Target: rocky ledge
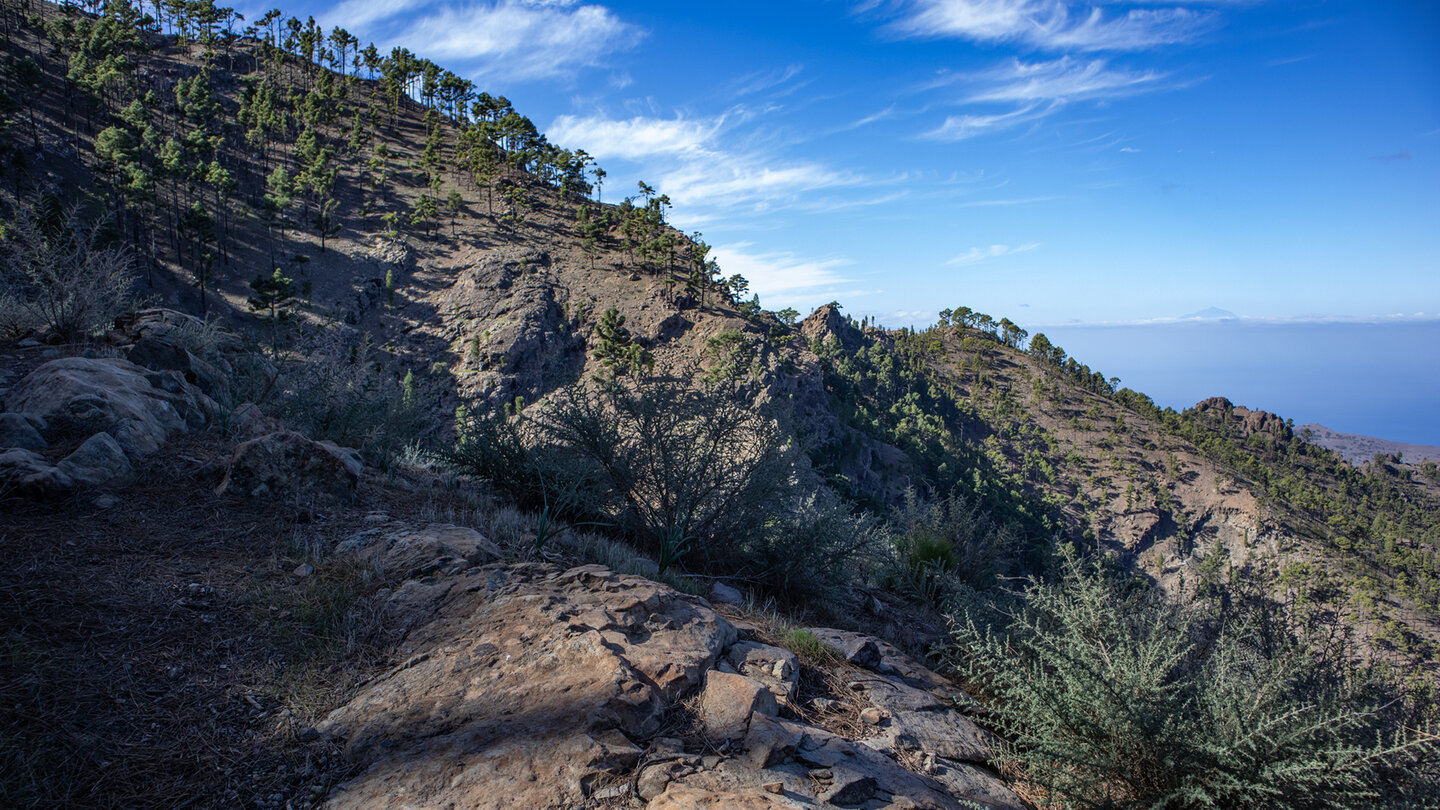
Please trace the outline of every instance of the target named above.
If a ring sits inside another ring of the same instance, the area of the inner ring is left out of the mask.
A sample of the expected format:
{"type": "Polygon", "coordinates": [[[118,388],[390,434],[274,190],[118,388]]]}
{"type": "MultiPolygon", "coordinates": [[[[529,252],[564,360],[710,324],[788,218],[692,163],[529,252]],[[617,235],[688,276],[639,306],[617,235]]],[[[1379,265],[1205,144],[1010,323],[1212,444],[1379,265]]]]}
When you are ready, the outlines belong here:
{"type": "Polygon", "coordinates": [[[403,632],[394,669],[372,681],[321,724],[318,732],[342,745],[359,773],[329,796],[328,808],[416,807],[527,808],[596,806],[652,808],[959,808],[964,807],[1021,808],[1026,806],[987,765],[993,739],[964,715],[969,699],[951,683],[877,639],[820,628],[811,631],[840,651],[826,672],[805,671],[794,652],[762,642],[744,622],[727,620],[706,601],[649,580],[590,565],[563,571],[549,564],[492,562],[495,548],[469,530],[435,524],[354,538],[341,548],[376,559],[404,555],[402,569],[421,574],[379,594],[387,625],[403,632]],[[813,683],[833,684],[829,696],[817,696],[813,683]],[[433,566],[415,557],[417,551],[437,557],[433,566]]]}

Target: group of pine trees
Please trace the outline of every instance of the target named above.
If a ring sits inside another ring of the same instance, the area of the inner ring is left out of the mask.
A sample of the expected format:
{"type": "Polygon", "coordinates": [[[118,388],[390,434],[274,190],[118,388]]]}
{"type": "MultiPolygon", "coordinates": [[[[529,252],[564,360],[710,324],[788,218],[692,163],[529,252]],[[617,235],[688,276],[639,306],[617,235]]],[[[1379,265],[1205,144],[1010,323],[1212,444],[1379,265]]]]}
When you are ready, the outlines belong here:
{"type": "MultiPolygon", "coordinates": [[[[148,272],[167,264],[185,270],[201,293],[201,311],[217,265],[230,265],[245,219],[264,227],[272,266],[286,261],[287,233],[302,229],[315,235],[321,248],[343,228],[437,231],[448,214],[452,226],[467,204],[462,182],[485,192],[487,215],[501,205],[503,224],[523,223],[537,182],[582,197],[598,189],[604,173],[585,152],[563,149],[549,142],[507,99],[477,91],[473,83],[401,47],[386,55],[340,28],[327,32],[314,22],[271,11],[246,25],[244,15],[208,0],[160,0],[150,3],[121,0],[55,5],[37,0],[6,0],[0,7],[0,23],[7,45],[0,81],[0,167],[17,204],[35,190],[26,157],[46,148],[37,114],[59,124],[67,150],[83,158],[114,218],[116,230],[135,245],[148,272]],[[418,104],[423,111],[423,133],[408,132],[401,106],[418,104]],[[396,196],[396,181],[423,190],[412,199],[396,196]],[[419,144],[414,160],[400,161],[401,144],[419,144]]],[[[662,198],[644,207],[649,217],[643,225],[627,224],[627,241],[645,236],[639,252],[646,261],[677,249],[657,242],[662,198]]]]}

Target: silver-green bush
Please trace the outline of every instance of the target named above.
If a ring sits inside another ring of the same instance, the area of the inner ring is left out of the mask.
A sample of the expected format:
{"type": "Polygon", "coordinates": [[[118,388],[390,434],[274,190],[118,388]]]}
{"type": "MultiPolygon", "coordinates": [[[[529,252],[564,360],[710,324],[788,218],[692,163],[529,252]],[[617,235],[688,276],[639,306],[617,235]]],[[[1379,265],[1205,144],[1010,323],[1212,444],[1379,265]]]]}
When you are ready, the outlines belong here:
{"type": "Polygon", "coordinates": [[[1262,606],[1183,608],[1161,599],[1148,585],[1108,571],[1101,563],[1069,561],[1055,583],[1032,582],[1018,601],[958,604],[951,663],[990,696],[997,730],[1010,740],[1002,754],[1061,808],[1343,808],[1389,806],[1435,806],[1437,738],[1430,730],[1417,730],[1402,717],[1405,702],[1346,670],[1345,662],[1305,644],[1277,611],[1262,606]]]}

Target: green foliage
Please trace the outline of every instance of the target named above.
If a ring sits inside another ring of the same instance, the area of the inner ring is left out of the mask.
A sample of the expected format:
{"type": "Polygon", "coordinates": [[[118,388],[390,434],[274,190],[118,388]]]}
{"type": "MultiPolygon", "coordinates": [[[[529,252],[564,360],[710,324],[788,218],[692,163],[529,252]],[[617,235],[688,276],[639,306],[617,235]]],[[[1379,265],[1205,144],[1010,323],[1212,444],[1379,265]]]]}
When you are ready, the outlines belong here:
{"type": "Polygon", "coordinates": [[[1433,615],[1440,615],[1440,576],[1431,565],[1440,543],[1440,502],[1408,474],[1388,464],[1370,464],[1365,471],[1348,465],[1338,454],[1311,443],[1284,424],[1267,433],[1247,433],[1242,417],[1227,405],[1203,410],[1196,408],[1179,413],[1155,410],[1151,415],[1161,421],[1168,431],[1190,442],[1240,480],[1247,483],[1297,532],[1326,542],[1345,566],[1362,575],[1382,572],[1399,593],[1433,615]]]}
{"type": "Polygon", "coordinates": [[[614,378],[629,374],[637,374],[653,368],[654,361],[650,353],[634,343],[630,332],[625,326],[626,318],[613,307],[606,310],[597,324],[595,332],[598,344],[592,355],[601,362],[614,378]]]}
{"type": "Polygon", "coordinates": [[[785,630],[778,639],[781,645],[797,655],[803,664],[812,667],[833,665],[842,660],[843,656],[839,650],[818,638],[814,633],[806,629],[793,627],[785,630]]]}
{"type": "MultiPolygon", "coordinates": [[[[999,391],[989,396],[990,413],[980,411],[973,395],[968,396],[936,369],[934,344],[928,334],[864,332],[847,323],[849,348],[837,337],[825,342],[813,341],[811,347],[821,360],[832,405],[850,425],[865,434],[903,449],[914,465],[917,485],[930,492],[954,493],[1001,526],[1008,525],[1017,545],[1013,551],[1022,571],[1039,571],[1045,562],[1048,541],[1065,526],[1059,512],[1063,503],[1046,498],[1029,485],[1005,452],[1006,447],[992,431],[1012,425],[1016,432],[1008,446],[1019,449],[1026,422],[1013,399],[999,391]]],[[[833,476],[854,444],[838,443],[811,449],[814,465],[833,476]]]]}
{"type": "Polygon", "coordinates": [[[705,376],[706,382],[738,382],[750,375],[756,359],[756,348],[742,331],[735,329],[726,329],[708,339],[705,348],[705,354],[710,362],[710,367],[705,376]]]}
{"type": "Polygon", "coordinates": [[[781,595],[797,598],[822,596],[861,572],[865,558],[880,544],[877,527],[856,517],[825,492],[810,492],[797,481],[794,456],[776,423],[721,390],[665,380],[583,385],[560,392],[522,417],[506,413],[471,415],[449,460],[456,469],[487,480],[527,509],[559,503],[564,519],[605,524],[668,567],[679,564],[743,577],[781,595]]]}
{"type": "Polygon", "coordinates": [[[313,439],[329,439],[343,446],[359,448],[371,466],[388,468],[406,448],[416,444],[434,430],[434,417],[421,405],[414,374],[409,372],[403,380],[388,372],[371,355],[373,347],[368,340],[347,345],[333,334],[322,335],[319,344],[308,347],[308,363],[282,375],[277,411],[298,430],[313,439]]]}
{"type": "Polygon", "coordinates": [[[1112,573],[1099,563],[1069,560],[1057,583],[1031,582],[1022,599],[960,602],[950,662],[991,697],[996,727],[1009,741],[1002,756],[1060,805],[1084,808],[1291,808],[1397,806],[1433,794],[1440,753],[1434,735],[1406,727],[1400,704],[1362,680],[1346,674],[1344,655],[1306,646],[1273,608],[1247,604],[1204,611],[1174,606],[1140,582],[1112,573]]]}
{"type": "Polygon", "coordinates": [[[255,295],[248,299],[247,303],[251,310],[260,313],[265,313],[261,317],[270,322],[272,330],[272,353],[278,356],[279,350],[279,325],[291,317],[295,302],[294,298],[296,290],[293,280],[283,275],[279,268],[275,268],[271,276],[257,275],[250,285],[255,295]]]}

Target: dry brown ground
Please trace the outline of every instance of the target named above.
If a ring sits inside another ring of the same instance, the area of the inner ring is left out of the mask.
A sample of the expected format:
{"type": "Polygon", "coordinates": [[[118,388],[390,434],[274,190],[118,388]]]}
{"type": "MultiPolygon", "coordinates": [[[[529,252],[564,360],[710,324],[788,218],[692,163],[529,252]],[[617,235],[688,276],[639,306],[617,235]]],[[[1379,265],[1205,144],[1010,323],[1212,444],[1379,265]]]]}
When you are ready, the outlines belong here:
{"type": "Polygon", "coordinates": [[[0,807],[303,807],[344,774],[337,752],[307,735],[311,723],[337,704],[382,657],[375,630],[346,619],[357,596],[379,586],[346,561],[314,556],[361,525],[372,509],[410,520],[437,506],[433,498],[367,479],[352,505],[328,508],[215,496],[217,462],[229,456],[230,444],[216,435],[194,434],[178,439],[138,466],[139,480],[107,507],[90,497],[55,503],[0,501],[0,807]],[[309,577],[293,573],[306,560],[316,563],[309,577]]]}

